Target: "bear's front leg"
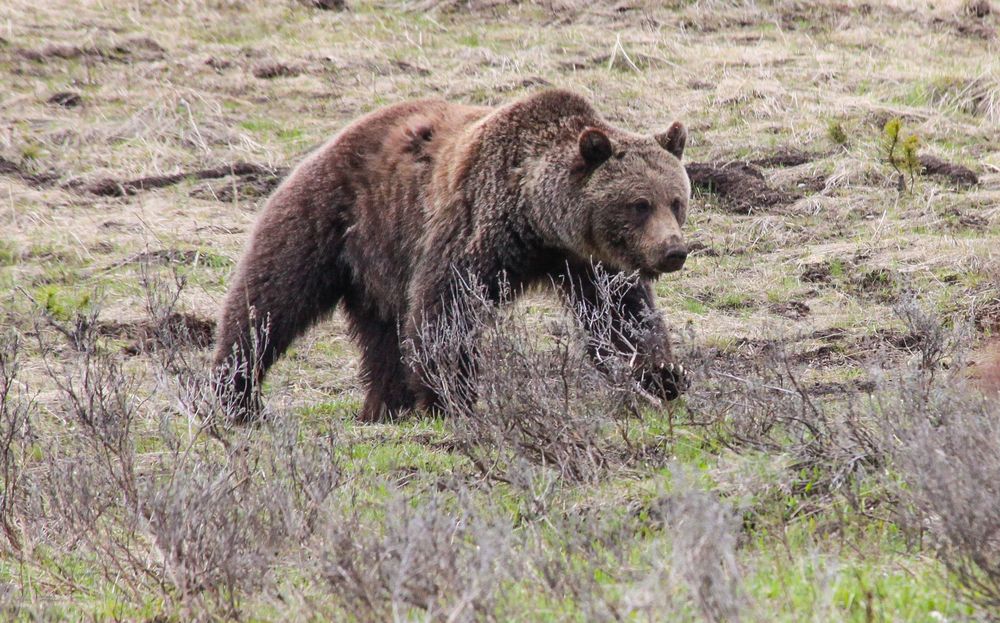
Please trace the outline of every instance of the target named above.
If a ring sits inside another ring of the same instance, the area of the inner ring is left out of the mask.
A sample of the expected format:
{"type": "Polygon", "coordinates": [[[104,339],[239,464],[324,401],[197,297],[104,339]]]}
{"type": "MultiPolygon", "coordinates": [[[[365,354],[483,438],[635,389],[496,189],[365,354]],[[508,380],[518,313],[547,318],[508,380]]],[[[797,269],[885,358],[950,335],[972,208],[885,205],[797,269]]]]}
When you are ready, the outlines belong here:
{"type": "Polygon", "coordinates": [[[656,306],[651,281],[644,279],[625,284],[611,282],[622,277],[605,271],[599,276],[591,263],[569,264],[555,280],[565,295],[564,299],[589,335],[588,351],[600,370],[607,372],[606,361],[613,357],[627,358],[632,364],[632,374],[643,390],[662,400],[674,400],[687,389],[688,383],[682,366],[674,360],[667,329],[656,306]]]}
{"type": "Polygon", "coordinates": [[[476,401],[476,365],[472,355],[474,342],[481,331],[484,314],[492,300],[489,293],[479,288],[480,281],[473,275],[456,280],[456,271],[441,271],[445,277],[432,280],[433,274],[417,281],[420,286],[411,290],[411,305],[414,310],[408,317],[404,332],[408,360],[410,364],[408,387],[415,397],[417,408],[439,414],[469,411],[476,401]]]}

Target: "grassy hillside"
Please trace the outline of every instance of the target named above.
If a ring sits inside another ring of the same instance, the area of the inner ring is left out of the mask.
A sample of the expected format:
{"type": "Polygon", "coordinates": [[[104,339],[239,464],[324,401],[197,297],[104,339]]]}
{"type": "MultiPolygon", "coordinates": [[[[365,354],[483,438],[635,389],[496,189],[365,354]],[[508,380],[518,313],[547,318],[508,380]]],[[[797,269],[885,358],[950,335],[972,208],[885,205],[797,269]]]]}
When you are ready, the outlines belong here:
{"type": "Polygon", "coordinates": [[[647,1],[348,0],[346,10],[323,10],[320,2],[221,0],[166,2],[4,0],[0,9],[0,609],[16,620],[104,620],[935,621],[989,620],[1000,612],[1000,372],[1000,7],[986,2],[729,0],[647,1]],[[555,365],[579,356],[556,299],[535,293],[507,316],[496,341],[498,393],[493,410],[443,421],[418,414],[393,424],[360,425],[356,352],[339,314],[310,331],[268,376],[268,424],[248,430],[220,424],[204,391],[205,366],[226,281],[266,196],[299,160],[354,117],[389,103],[428,96],[496,105],[550,85],[585,94],[611,122],[641,132],[661,131],[680,118],[690,130],[686,161],[696,188],[687,230],[693,253],[683,271],[659,279],[657,292],[694,383],[688,396],[667,408],[623,398],[588,370],[555,365]],[[577,389],[553,401],[550,381],[577,389]]]}

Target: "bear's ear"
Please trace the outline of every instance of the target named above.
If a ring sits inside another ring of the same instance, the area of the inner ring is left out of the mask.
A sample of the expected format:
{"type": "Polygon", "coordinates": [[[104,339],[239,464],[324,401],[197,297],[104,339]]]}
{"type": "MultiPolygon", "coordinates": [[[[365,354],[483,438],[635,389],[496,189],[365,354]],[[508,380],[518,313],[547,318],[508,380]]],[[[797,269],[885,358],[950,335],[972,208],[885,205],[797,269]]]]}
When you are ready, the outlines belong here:
{"type": "Polygon", "coordinates": [[[687,131],[684,125],[680,121],[675,121],[666,132],[656,135],[657,142],[666,150],[679,159],[681,159],[686,144],[687,136],[687,131]]]}
{"type": "Polygon", "coordinates": [[[600,130],[595,128],[588,128],[581,133],[579,137],[579,148],[582,156],[589,166],[596,166],[606,161],[612,154],[612,146],[610,140],[606,134],[600,130]]]}

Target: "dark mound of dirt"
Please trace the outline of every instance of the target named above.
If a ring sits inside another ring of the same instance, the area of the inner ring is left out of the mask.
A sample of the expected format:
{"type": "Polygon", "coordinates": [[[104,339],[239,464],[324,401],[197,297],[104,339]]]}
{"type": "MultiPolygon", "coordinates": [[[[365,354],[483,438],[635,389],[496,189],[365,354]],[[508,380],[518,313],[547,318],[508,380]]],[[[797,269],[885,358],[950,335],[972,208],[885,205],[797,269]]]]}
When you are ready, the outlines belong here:
{"type": "Polygon", "coordinates": [[[965,212],[957,207],[953,206],[942,212],[942,216],[947,218],[949,227],[954,230],[960,230],[965,228],[976,230],[986,230],[989,224],[989,220],[984,216],[975,213],[965,212]]]}
{"type": "Polygon", "coordinates": [[[957,185],[964,186],[978,185],[979,181],[977,174],[970,169],[964,166],[950,163],[940,158],[930,155],[920,155],[919,160],[924,174],[944,178],[957,185]]]}
{"type": "Polygon", "coordinates": [[[724,209],[741,214],[749,214],[755,210],[786,204],[794,200],[794,196],[774,188],[768,185],[759,169],[748,163],[690,163],[685,166],[693,187],[716,196],[720,199],[724,209]]]}
{"type": "Polygon", "coordinates": [[[43,187],[49,185],[57,179],[59,175],[53,172],[41,173],[31,173],[26,171],[16,163],[0,156],[0,176],[8,176],[17,178],[34,187],[43,187]]]}
{"type": "Polygon", "coordinates": [[[997,30],[991,26],[980,21],[955,20],[952,24],[956,32],[961,35],[972,38],[981,39],[985,41],[991,41],[997,39],[997,30]]]}
{"type": "Polygon", "coordinates": [[[213,56],[209,56],[205,61],[205,65],[220,72],[233,66],[233,62],[230,60],[213,56]]]}
{"type": "Polygon", "coordinates": [[[973,321],[976,329],[982,332],[1000,333],[1000,294],[978,307],[974,312],[973,321]]]}
{"type": "Polygon", "coordinates": [[[231,203],[238,200],[247,199],[259,199],[269,196],[284,178],[288,170],[282,169],[273,173],[263,174],[251,174],[215,181],[210,181],[192,190],[191,195],[198,198],[213,200],[225,203],[231,203]]]}
{"type": "Polygon", "coordinates": [[[883,303],[891,303],[897,300],[899,287],[897,276],[892,270],[884,268],[874,268],[854,275],[849,279],[849,283],[852,287],[854,293],[860,296],[864,296],[883,303]]]}
{"type": "Polygon", "coordinates": [[[844,395],[849,396],[856,394],[859,392],[870,393],[874,391],[876,387],[875,382],[868,380],[856,380],[844,383],[836,382],[817,382],[805,388],[807,393],[816,396],[844,395]]]}
{"type": "Polygon", "coordinates": [[[416,9],[422,11],[439,10],[445,12],[468,12],[495,11],[510,6],[520,4],[521,0],[426,0],[416,5],[416,9]]]}
{"type": "Polygon", "coordinates": [[[66,91],[67,92],[59,92],[54,94],[48,98],[47,103],[60,106],[67,108],[73,108],[81,105],[83,102],[82,96],[78,93],[66,91]]]}
{"type": "Polygon", "coordinates": [[[39,49],[21,49],[16,52],[23,59],[35,62],[45,62],[51,60],[70,60],[84,58],[118,62],[159,60],[164,58],[166,50],[154,40],[146,37],[137,37],[120,44],[99,46],[95,45],[80,46],[68,44],[49,44],[39,49]]]}
{"type": "Polygon", "coordinates": [[[799,166],[817,160],[826,156],[822,154],[808,152],[794,148],[785,147],[779,149],[770,155],[749,161],[751,164],[763,167],[790,167],[799,166]]]}
{"type": "Polygon", "coordinates": [[[345,0],[299,0],[299,3],[307,7],[323,10],[335,10],[340,11],[345,10],[348,8],[345,0]]]}
{"type": "Polygon", "coordinates": [[[553,86],[551,82],[539,76],[531,76],[503,85],[497,85],[495,88],[497,92],[509,92],[525,88],[536,88],[549,87],[553,86]]]}
{"type": "Polygon", "coordinates": [[[140,191],[165,187],[177,184],[188,179],[195,180],[216,179],[233,175],[238,176],[276,174],[272,170],[264,166],[250,163],[239,162],[233,164],[190,172],[158,176],[152,176],[124,181],[107,178],[97,180],[85,186],[84,190],[94,195],[116,197],[132,195],[140,191]]]}
{"type": "Polygon", "coordinates": [[[970,0],[965,3],[965,12],[970,16],[981,19],[986,17],[992,14],[992,7],[989,0],[970,0]]]}
{"type": "Polygon", "coordinates": [[[259,79],[272,79],[280,77],[293,77],[302,73],[301,68],[291,66],[284,63],[271,61],[262,63],[254,67],[252,71],[253,76],[259,79]]]}
{"type": "MultiPolygon", "coordinates": [[[[396,59],[391,61],[391,66],[405,74],[423,76],[428,76],[432,74],[432,70],[414,64],[406,61],[396,59]]],[[[528,86],[532,85],[531,78],[524,80],[524,86],[528,86]]],[[[538,80],[542,80],[540,77],[538,80]]]]}
{"type": "Polygon", "coordinates": [[[818,368],[828,367],[842,363],[846,360],[846,356],[838,346],[827,344],[808,351],[797,353],[791,356],[791,360],[797,364],[803,364],[818,368]]]}
{"type": "Polygon", "coordinates": [[[103,321],[99,323],[98,331],[101,336],[127,340],[128,344],[123,347],[123,352],[132,355],[148,352],[153,352],[166,346],[179,345],[206,348],[212,344],[215,328],[214,321],[179,312],[173,312],[168,317],[158,321],[150,319],[133,322],[103,321]]]}
{"type": "Polygon", "coordinates": [[[794,183],[794,187],[797,192],[808,193],[816,193],[826,189],[827,176],[823,175],[817,175],[815,176],[809,176],[798,179],[794,183]]]}
{"type": "Polygon", "coordinates": [[[140,252],[115,262],[102,269],[106,271],[133,264],[157,264],[168,265],[172,264],[183,265],[226,265],[231,264],[230,260],[224,256],[198,250],[168,249],[155,250],[140,252]]]}
{"type": "Polygon", "coordinates": [[[717,249],[697,240],[693,240],[688,245],[689,255],[694,256],[715,257],[719,257],[721,254],[717,249]]]}
{"type": "Polygon", "coordinates": [[[800,301],[789,301],[784,303],[776,303],[771,305],[769,309],[772,313],[789,319],[798,320],[807,317],[811,312],[810,306],[800,301]]]}
{"type": "Polygon", "coordinates": [[[813,263],[805,266],[800,276],[802,281],[810,283],[828,283],[832,280],[832,276],[830,266],[825,263],[813,263]]]}

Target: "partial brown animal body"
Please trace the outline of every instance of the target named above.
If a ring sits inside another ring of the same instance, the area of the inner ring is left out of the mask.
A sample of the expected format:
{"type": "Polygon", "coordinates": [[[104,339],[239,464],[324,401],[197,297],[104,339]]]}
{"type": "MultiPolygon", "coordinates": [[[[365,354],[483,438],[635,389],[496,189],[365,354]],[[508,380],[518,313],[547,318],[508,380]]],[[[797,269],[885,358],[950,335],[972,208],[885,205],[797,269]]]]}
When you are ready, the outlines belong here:
{"type": "Polygon", "coordinates": [[[995,338],[982,345],[972,353],[973,365],[970,371],[974,384],[989,396],[1000,398],[1000,338],[995,338]]]}
{"type": "Polygon", "coordinates": [[[236,404],[242,417],[252,416],[262,375],[304,330],[341,303],[361,351],[361,372],[368,392],[360,418],[379,421],[415,406],[436,407],[436,398],[419,371],[408,365],[402,344],[408,339],[417,342],[425,323],[439,322],[449,306],[457,276],[475,278],[495,297],[503,280],[516,292],[535,284],[556,283],[573,290],[577,304],[595,304],[594,265],[599,262],[608,271],[638,271],[641,277],[619,306],[621,319],[640,322],[644,328],[636,376],[668,400],[677,396],[681,379],[674,373],[666,328],[655,307],[651,281],[659,274],[681,269],[687,253],[681,234],[690,194],[689,180],[680,161],[687,135],[679,122],[659,136],[641,136],[606,124],[582,97],[554,89],[496,108],[460,105],[437,100],[407,102],[384,108],[355,121],[298,166],[267,202],[232,280],[219,323],[215,360],[217,392],[236,404]],[[266,338],[255,347],[253,336],[266,326],[266,338]]]}

